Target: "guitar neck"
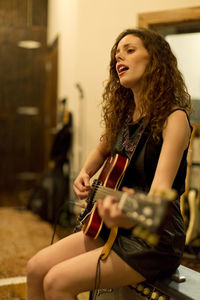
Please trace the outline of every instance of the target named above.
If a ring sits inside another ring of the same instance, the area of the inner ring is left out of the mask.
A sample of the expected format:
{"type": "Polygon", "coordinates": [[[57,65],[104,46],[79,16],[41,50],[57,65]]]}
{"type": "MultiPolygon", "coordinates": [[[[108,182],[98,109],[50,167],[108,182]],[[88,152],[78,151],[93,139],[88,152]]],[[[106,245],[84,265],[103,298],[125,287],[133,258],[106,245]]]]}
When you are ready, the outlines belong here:
{"type": "Polygon", "coordinates": [[[129,194],[125,192],[124,192],[100,185],[95,187],[95,194],[93,200],[96,201],[99,199],[103,199],[108,195],[116,197],[119,202],[123,201],[123,199],[128,199],[128,201],[140,201],[150,205],[150,204],[155,205],[160,205],[164,202],[175,199],[175,195],[173,190],[169,191],[168,190],[168,194],[159,196],[149,195],[143,192],[136,192],[133,194],[129,194]]]}
{"type": "Polygon", "coordinates": [[[122,191],[116,190],[113,189],[108,187],[102,186],[98,186],[97,188],[96,186],[96,191],[93,199],[95,200],[93,201],[97,201],[99,199],[103,199],[107,196],[110,195],[115,197],[119,200],[121,197],[123,193],[122,191]]]}
{"type": "Polygon", "coordinates": [[[171,205],[171,200],[175,199],[176,193],[172,190],[168,192],[168,194],[160,196],[148,195],[142,192],[137,192],[133,194],[128,194],[128,193],[102,186],[99,186],[94,189],[96,189],[93,201],[100,199],[104,199],[108,195],[116,197],[119,203],[119,209],[123,211],[129,218],[138,224],[142,225],[144,228],[148,228],[151,232],[155,232],[160,230],[163,223],[169,213],[171,205]]]}

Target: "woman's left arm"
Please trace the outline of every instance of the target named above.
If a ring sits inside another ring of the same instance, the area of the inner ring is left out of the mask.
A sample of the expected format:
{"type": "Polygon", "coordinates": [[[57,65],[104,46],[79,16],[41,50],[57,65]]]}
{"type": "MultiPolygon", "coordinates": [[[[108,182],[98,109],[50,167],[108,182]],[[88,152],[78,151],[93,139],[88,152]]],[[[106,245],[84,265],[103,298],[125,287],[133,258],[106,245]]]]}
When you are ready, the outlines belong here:
{"type": "Polygon", "coordinates": [[[191,132],[190,126],[185,111],[177,110],[171,114],[166,121],[163,132],[163,142],[158,162],[155,173],[150,190],[150,194],[154,193],[154,191],[165,190],[170,189],[172,186],[180,164],[184,151],[188,146],[190,138],[191,132]]]}

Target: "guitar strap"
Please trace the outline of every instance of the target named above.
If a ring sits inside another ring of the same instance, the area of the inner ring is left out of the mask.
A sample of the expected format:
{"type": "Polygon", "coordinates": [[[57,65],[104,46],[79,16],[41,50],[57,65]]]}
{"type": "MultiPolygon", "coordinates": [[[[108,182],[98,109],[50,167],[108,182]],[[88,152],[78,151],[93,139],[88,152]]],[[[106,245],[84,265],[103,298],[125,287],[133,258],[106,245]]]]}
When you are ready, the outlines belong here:
{"type": "MultiPolygon", "coordinates": [[[[126,124],[117,137],[116,142],[115,144],[116,148],[122,147],[125,148],[127,156],[129,160],[129,161],[126,167],[125,172],[131,160],[140,141],[146,127],[144,124],[144,122],[140,122],[140,124],[135,133],[134,138],[131,142],[131,144],[126,143],[128,124],[126,124]]],[[[115,240],[118,232],[118,227],[116,226],[112,228],[111,228],[109,236],[102,250],[100,257],[101,260],[105,260],[108,256],[115,240]]],[[[125,173],[124,171],[124,173],[118,186],[119,186],[122,180],[125,173]]]]}

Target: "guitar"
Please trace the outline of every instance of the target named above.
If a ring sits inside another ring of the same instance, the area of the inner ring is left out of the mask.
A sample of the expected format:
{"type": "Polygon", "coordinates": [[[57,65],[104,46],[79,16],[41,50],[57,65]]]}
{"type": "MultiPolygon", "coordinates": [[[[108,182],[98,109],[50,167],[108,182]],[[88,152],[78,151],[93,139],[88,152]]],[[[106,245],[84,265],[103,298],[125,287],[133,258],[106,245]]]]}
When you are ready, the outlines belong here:
{"type": "Polygon", "coordinates": [[[119,186],[127,168],[129,162],[128,158],[115,153],[115,156],[109,156],[100,174],[98,179],[94,181],[92,185],[93,189],[86,200],[87,204],[86,208],[83,213],[79,216],[78,220],[78,224],[75,229],[75,232],[81,228],[84,232],[86,234],[94,238],[97,238],[102,228],[103,222],[99,216],[97,210],[95,202],[97,198],[95,198],[96,193],[97,189],[101,186],[108,187],[113,190],[116,190],[119,186]]]}
{"type": "Polygon", "coordinates": [[[191,189],[188,194],[188,198],[190,215],[188,227],[186,233],[186,245],[189,245],[191,241],[192,241],[199,236],[200,214],[200,192],[194,189],[191,189]]]}
{"type": "MultiPolygon", "coordinates": [[[[119,202],[119,208],[132,220],[141,227],[134,227],[134,234],[146,239],[148,237],[149,239],[149,233],[157,233],[162,230],[162,227],[170,211],[171,205],[171,200],[175,198],[175,192],[171,189],[166,195],[156,196],[148,196],[142,192],[131,195],[116,189],[120,184],[124,174],[128,165],[128,159],[118,154],[113,157],[109,157],[98,179],[94,181],[92,185],[93,189],[86,201],[87,202],[87,206],[83,213],[78,218],[79,225],[85,234],[95,239],[98,237],[103,225],[103,222],[98,213],[98,211],[95,200],[102,199],[107,195],[115,196],[119,202]],[[145,231],[140,229],[148,229],[145,231]]],[[[152,245],[154,242],[152,239],[152,245]]]]}
{"type": "Polygon", "coordinates": [[[200,229],[199,231],[200,219],[200,179],[199,175],[200,175],[199,169],[200,163],[199,149],[200,141],[199,137],[200,133],[200,129],[199,124],[193,124],[193,129],[190,142],[187,159],[187,166],[186,187],[185,192],[181,198],[181,211],[184,220],[186,233],[186,245],[190,245],[193,241],[199,237],[200,229]]]}

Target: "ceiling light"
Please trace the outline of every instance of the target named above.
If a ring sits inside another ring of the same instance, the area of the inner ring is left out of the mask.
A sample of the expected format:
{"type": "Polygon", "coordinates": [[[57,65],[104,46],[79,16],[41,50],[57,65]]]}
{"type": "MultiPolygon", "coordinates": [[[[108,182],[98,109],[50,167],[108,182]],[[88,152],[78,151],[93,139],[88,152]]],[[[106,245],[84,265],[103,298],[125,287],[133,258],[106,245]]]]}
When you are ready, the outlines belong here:
{"type": "Polygon", "coordinates": [[[37,41],[31,40],[24,40],[19,42],[18,43],[18,47],[29,49],[36,49],[41,47],[41,43],[37,41]]]}

